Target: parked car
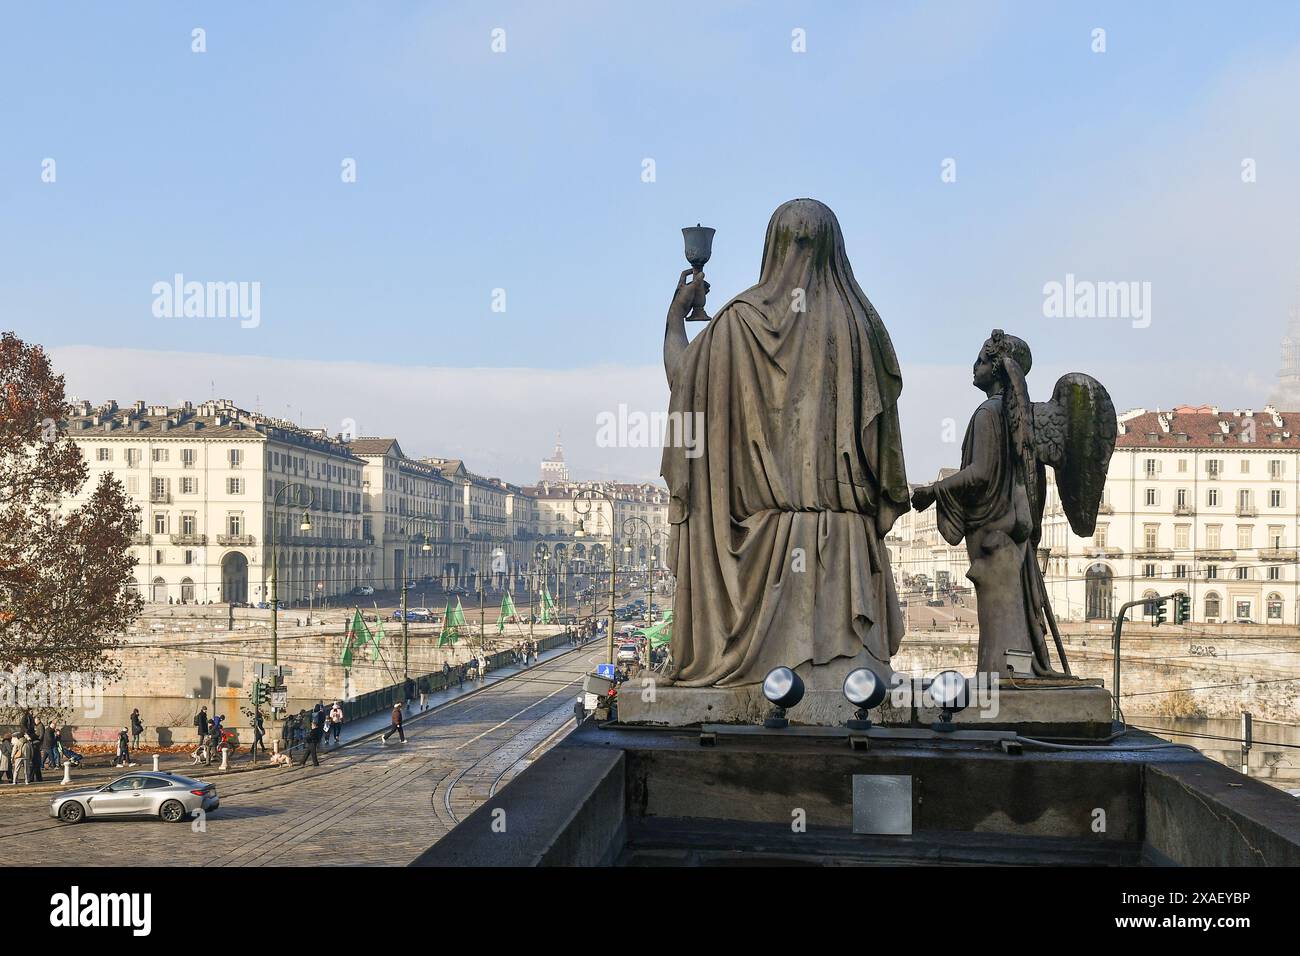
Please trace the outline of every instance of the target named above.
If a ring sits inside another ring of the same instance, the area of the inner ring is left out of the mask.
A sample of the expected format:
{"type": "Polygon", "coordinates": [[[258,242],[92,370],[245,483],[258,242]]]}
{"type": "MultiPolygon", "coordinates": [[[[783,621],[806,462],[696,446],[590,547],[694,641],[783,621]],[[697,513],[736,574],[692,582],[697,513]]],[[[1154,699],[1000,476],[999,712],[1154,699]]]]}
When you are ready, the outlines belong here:
{"type": "Polygon", "coordinates": [[[54,795],[50,802],[50,815],[66,823],[78,823],[85,819],[144,817],[158,818],[168,822],[178,822],[193,816],[199,809],[208,814],[220,806],[216,786],[176,774],[163,772],[138,772],[119,777],[104,786],[74,789],[54,795]]]}
{"type": "Polygon", "coordinates": [[[353,589],[352,594],[356,596],[371,596],[375,594],[375,590],[373,586],[367,585],[361,585],[353,589]]]}
{"type": "MultiPolygon", "coordinates": [[[[408,608],[406,614],[406,621],[409,623],[428,623],[434,620],[435,617],[428,608],[408,608]]],[[[393,612],[393,619],[400,622],[402,619],[402,610],[399,608],[393,612]]]]}

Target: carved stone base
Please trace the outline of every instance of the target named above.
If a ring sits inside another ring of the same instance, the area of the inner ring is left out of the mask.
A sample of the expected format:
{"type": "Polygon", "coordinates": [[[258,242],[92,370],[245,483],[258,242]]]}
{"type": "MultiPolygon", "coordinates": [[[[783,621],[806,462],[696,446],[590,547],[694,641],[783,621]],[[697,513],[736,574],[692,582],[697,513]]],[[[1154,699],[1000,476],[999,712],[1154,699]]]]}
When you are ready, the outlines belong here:
{"type": "MultiPolygon", "coordinates": [[[[1003,681],[994,693],[975,694],[968,708],[954,715],[951,723],[963,729],[1013,730],[1025,736],[1099,738],[1111,733],[1111,697],[1099,680],[1018,680],[1015,687],[1003,681]]],[[[618,723],[682,727],[706,723],[759,724],[773,712],[773,706],[762,697],[760,685],[729,688],[696,688],[644,683],[640,676],[620,686],[618,710],[618,723]]],[[[808,664],[798,669],[806,684],[804,700],[785,714],[792,725],[840,726],[855,715],[855,709],[842,695],[842,679],[851,670],[865,663],[857,659],[843,659],[815,668],[808,664]]],[[[876,726],[929,726],[940,721],[941,711],[925,705],[920,682],[911,682],[911,703],[891,695],[882,706],[870,712],[876,726]]]]}
{"type": "MultiPolygon", "coordinates": [[[[968,708],[953,716],[952,723],[964,729],[1014,730],[1025,737],[1041,736],[1095,738],[1107,736],[1111,732],[1112,698],[1100,679],[1017,679],[1014,686],[1004,680],[999,684],[996,694],[985,700],[973,700],[968,708]]],[[[919,705],[915,710],[917,722],[928,725],[940,719],[940,710],[919,705]]],[[[925,703],[918,695],[918,703],[925,703]]]]}
{"type": "MultiPolygon", "coordinates": [[[[676,727],[707,723],[761,724],[773,711],[773,706],[763,697],[759,683],[737,687],[681,687],[659,684],[645,685],[639,675],[619,688],[618,723],[658,725],[676,727]]],[[[804,699],[785,714],[792,724],[820,726],[839,725],[854,716],[855,708],[842,696],[843,681],[849,672],[860,667],[870,667],[888,686],[894,671],[863,652],[854,658],[840,658],[823,665],[802,664],[796,670],[806,687],[804,699]]],[[[871,715],[879,722],[885,718],[905,724],[910,718],[910,709],[893,708],[888,700],[871,715]]]]}

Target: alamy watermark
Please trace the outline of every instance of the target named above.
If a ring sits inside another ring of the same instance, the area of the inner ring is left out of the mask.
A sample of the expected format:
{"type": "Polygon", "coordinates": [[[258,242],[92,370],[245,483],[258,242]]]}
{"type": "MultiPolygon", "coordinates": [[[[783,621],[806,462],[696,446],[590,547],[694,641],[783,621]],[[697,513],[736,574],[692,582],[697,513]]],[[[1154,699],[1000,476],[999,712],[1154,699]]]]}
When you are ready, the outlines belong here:
{"type": "Polygon", "coordinates": [[[1043,313],[1046,318],[1130,319],[1134,328],[1147,328],[1151,323],[1151,282],[1121,281],[1101,282],[1076,278],[1073,273],[1067,273],[1064,283],[1050,280],[1042,288],[1044,298],[1043,313]]]}
{"type": "Polygon", "coordinates": [[[218,282],[186,281],[182,273],[176,273],[171,282],[159,281],[154,283],[151,290],[154,297],[152,312],[155,318],[239,318],[241,328],[257,328],[260,324],[260,281],[218,282]]]}
{"type": "Polygon", "coordinates": [[[703,455],[704,431],[704,412],[651,412],[631,411],[626,404],[620,404],[615,412],[603,411],[596,416],[597,433],[596,444],[602,448],[636,448],[665,447],[684,448],[687,458],[697,458],[703,455]]]}
{"type": "Polygon", "coordinates": [[[0,670],[0,709],[47,709],[76,710],[86,717],[97,718],[103,714],[104,680],[103,674],[92,672],[62,672],[50,673],[28,670],[25,665],[19,665],[15,670],[0,670]]]}

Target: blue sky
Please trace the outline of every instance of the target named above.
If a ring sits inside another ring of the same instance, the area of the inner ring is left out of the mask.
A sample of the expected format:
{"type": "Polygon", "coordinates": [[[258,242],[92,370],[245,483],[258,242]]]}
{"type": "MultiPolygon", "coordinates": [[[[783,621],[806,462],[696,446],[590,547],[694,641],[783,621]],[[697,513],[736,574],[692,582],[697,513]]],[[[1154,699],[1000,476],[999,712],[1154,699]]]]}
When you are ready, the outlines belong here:
{"type": "Polygon", "coordinates": [[[699,220],[718,229],[709,275],[715,307],[755,280],[766,218],[782,200],[810,194],[838,211],[857,277],[882,314],[903,363],[909,454],[919,478],[957,455],[929,439],[945,416],[964,421],[976,399],[964,371],[993,325],[1028,338],[1042,371],[1030,383],[1045,398],[1056,368],[1080,367],[1110,384],[1118,405],[1261,402],[1269,387],[1300,264],[1300,9],[1294,4],[784,3],[529,4],[459,3],[47,3],[4,6],[0,26],[0,290],[5,326],[57,350],[77,348],[69,389],[91,399],[179,399],[133,386],[141,375],[211,381],[197,389],[328,424],[354,407],[419,451],[445,451],[463,435],[428,418],[431,407],[528,446],[499,458],[509,477],[530,478],[558,426],[588,469],[653,475],[657,452],[609,467],[583,423],[623,399],[617,379],[560,410],[513,391],[503,367],[567,373],[609,365],[641,377],[658,367],[663,315],[683,260],[679,228],[699,220]],[[1066,275],[1153,283],[1152,324],[1044,318],[1042,285],[1066,275]],[[151,286],[180,272],[189,280],[261,282],[261,324],[246,330],[230,319],[155,319],[151,286]],[[411,375],[422,389],[372,412],[346,362],[363,377],[411,375]],[[326,379],[319,393],[279,388],[275,363],[306,363],[326,379]],[[445,367],[486,370],[453,390],[439,388],[445,367]],[[241,379],[239,356],[270,360],[258,382],[241,379]],[[207,53],[190,52],[193,28],[206,30],[207,53]],[[343,159],[357,160],[357,183],[340,181],[343,159]],[[1256,161],[1258,181],[1241,182],[1241,159],[1256,161]],[[806,30],[807,53],[791,52],[793,29],[806,30]],[[57,161],[57,182],[41,182],[43,159],[57,161]],[[492,29],[505,29],[506,53],[491,52],[492,29]],[[944,159],[956,160],[957,181],[940,181],[944,159]],[[1091,50],[1095,27],[1106,29],[1106,53],[1091,50]],[[495,288],[506,290],[506,312],[491,311],[495,288]],[[655,161],[655,182],[641,180],[644,159],[655,161]]]}

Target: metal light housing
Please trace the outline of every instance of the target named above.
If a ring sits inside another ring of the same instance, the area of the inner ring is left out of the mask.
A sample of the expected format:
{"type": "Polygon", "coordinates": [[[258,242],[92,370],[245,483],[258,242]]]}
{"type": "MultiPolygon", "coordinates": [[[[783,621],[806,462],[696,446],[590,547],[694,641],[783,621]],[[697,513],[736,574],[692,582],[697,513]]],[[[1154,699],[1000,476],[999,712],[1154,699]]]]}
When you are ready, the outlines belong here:
{"type": "Polygon", "coordinates": [[[846,725],[849,729],[864,730],[872,727],[868,711],[882,704],[887,694],[887,688],[884,682],[875,672],[868,668],[858,668],[847,674],[843,684],[843,695],[856,708],[855,717],[847,721],[846,725]]]}
{"type": "Polygon", "coordinates": [[[787,728],[789,723],[786,717],[786,711],[795,706],[802,700],[805,690],[804,682],[790,667],[778,666],[767,674],[762,685],[763,696],[774,706],[774,711],[764,722],[765,727],[775,729],[787,728]]]}
{"type": "Polygon", "coordinates": [[[932,729],[939,732],[950,732],[955,729],[952,720],[953,715],[967,707],[969,698],[967,678],[959,672],[952,670],[946,670],[935,676],[926,687],[926,694],[936,707],[941,709],[940,720],[932,725],[932,729]]]}

